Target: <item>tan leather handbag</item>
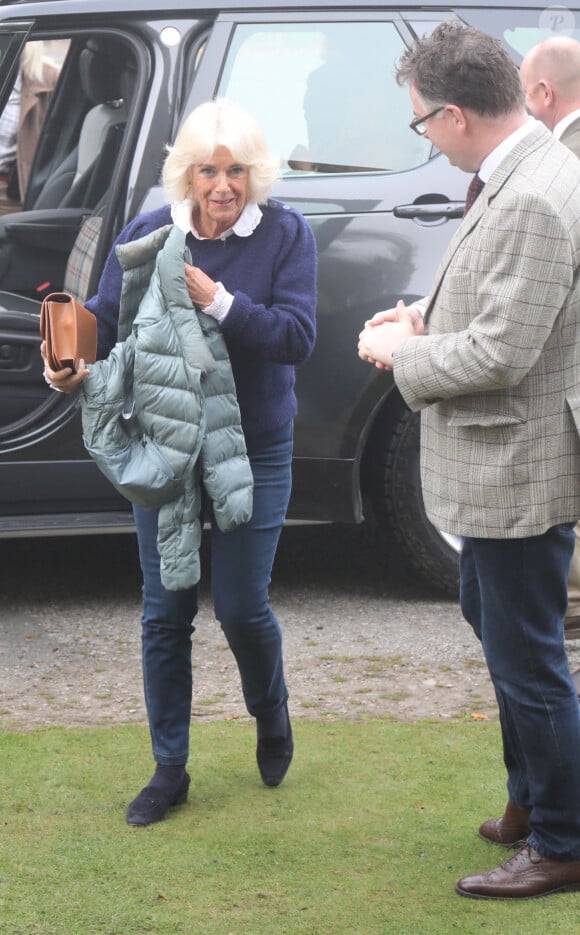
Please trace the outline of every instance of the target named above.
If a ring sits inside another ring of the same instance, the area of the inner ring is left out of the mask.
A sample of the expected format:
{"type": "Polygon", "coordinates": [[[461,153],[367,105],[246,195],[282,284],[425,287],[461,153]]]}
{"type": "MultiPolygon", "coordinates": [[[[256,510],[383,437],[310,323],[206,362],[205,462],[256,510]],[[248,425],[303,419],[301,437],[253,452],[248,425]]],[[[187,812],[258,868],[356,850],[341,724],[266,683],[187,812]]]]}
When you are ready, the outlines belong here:
{"type": "Polygon", "coordinates": [[[46,344],[46,356],[50,369],[55,371],[70,367],[76,372],[79,360],[83,359],[86,364],[94,363],[96,359],[97,345],[97,325],[95,316],[68,293],[51,293],[42,302],[40,317],[40,333],[46,344]]]}

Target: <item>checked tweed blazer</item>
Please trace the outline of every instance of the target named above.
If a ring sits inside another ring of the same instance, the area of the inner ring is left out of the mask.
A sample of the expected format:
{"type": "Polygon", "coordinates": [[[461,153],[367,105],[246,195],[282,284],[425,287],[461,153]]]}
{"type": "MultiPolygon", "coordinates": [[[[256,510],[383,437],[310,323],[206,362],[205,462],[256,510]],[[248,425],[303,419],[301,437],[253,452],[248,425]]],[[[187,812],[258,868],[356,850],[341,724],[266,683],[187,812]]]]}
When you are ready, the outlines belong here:
{"type": "Polygon", "coordinates": [[[578,157],[580,158],[580,117],[577,117],[564,131],[559,140],[578,157]]]}
{"type": "Polygon", "coordinates": [[[580,161],[539,123],[499,165],[453,237],[438,270],[425,318],[427,336],[407,338],[394,358],[394,377],[410,409],[421,410],[421,473],[426,512],[433,523],[446,532],[480,538],[515,538],[541,534],[553,525],[577,520],[580,515],[580,201],[580,161]]]}

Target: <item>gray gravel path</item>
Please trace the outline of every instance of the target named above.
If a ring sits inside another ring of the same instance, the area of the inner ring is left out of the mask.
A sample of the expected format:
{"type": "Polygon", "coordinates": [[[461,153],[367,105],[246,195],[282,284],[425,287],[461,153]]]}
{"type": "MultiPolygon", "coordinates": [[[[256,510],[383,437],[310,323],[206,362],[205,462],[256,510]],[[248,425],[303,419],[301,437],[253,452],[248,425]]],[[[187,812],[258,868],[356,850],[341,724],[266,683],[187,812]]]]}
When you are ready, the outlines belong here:
{"type": "MultiPolygon", "coordinates": [[[[495,701],[479,645],[462,618],[456,601],[413,579],[386,554],[384,541],[376,529],[365,527],[288,527],[283,534],[272,586],[272,601],[284,630],[287,675],[293,716],[332,719],[385,715],[404,720],[423,718],[447,719],[455,716],[495,718],[495,701]]],[[[140,580],[134,537],[104,537],[0,541],[1,592],[0,597],[0,726],[24,730],[40,725],[97,725],[115,723],[145,723],[140,674],[140,580]]],[[[205,579],[194,642],[194,720],[246,717],[236,667],[213,615],[205,579]]],[[[568,644],[572,667],[580,667],[580,640],[568,644]]],[[[201,565],[207,570],[208,560],[204,545],[201,565]]]]}

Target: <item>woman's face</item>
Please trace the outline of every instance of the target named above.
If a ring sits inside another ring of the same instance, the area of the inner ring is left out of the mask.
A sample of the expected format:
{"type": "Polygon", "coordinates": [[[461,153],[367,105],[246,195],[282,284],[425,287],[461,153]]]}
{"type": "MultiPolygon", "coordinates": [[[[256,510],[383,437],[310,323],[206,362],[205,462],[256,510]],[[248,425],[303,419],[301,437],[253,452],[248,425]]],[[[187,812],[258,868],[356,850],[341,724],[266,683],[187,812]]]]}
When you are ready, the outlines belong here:
{"type": "Polygon", "coordinates": [[[191,192],[194,204],[193,213],[196,228],[204,236],[216,236],[231,227],[239,217],[247,202],[250,178],[248,168],[236,162],[228,148],[219,145],[207,161],[195,164],[190,168],[191,192]]]}

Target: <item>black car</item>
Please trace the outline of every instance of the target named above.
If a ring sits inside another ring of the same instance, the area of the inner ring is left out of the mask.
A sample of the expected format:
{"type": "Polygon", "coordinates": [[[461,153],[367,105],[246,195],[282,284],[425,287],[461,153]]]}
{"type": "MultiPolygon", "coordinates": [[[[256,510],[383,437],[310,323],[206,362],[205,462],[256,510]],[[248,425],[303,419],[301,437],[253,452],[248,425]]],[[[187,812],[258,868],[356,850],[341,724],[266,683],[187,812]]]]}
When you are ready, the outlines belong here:
{"type": "Polygon", "coordinates": [[[407,90],[396,85],[393,65],[408,44],[443,20],[454,16],[499,36],[517,60],[549,30],[574,32],[574,13],[529,6],[489,9],[473,4],[453,8],[425,0],[420,5],[370,2],[263,2],[168,0],[51,0],[0,5],[0,108],[6,105],[25,43],[37,41],[61,68],[38,141],[25,194],[0,220],[0,536],[131,530],[130,506],[114,491],[83,450],[77,399],[53,392],[43,380],[39,349],[38,313],[43,295],[65,289],[82,301],[95,291],[99,273],[116,234],[134,215],[162,204],[159,176],[166,145],[192,107],[212,97],[227,96],[251,111],[263,126],[271,149],[282,157],[282,170],[272,195],[302,210],[314,230],[319,251],[318,342],[312,358],[298,372],[299,413],[295,428],[294,483],[289,520],[358,523],[372,513],[396,539],[412,567],[444,589],[457,588],[457,542],[432,526],[424,514],[418,471],[418,417],[406,408],[390,376],[357,359],[357,336],[367,318],[401,298],[410,301],[427,294],[440,258],[461,216],[467,180],[428,141],[410,132],[411,109],[407,90]]]}

